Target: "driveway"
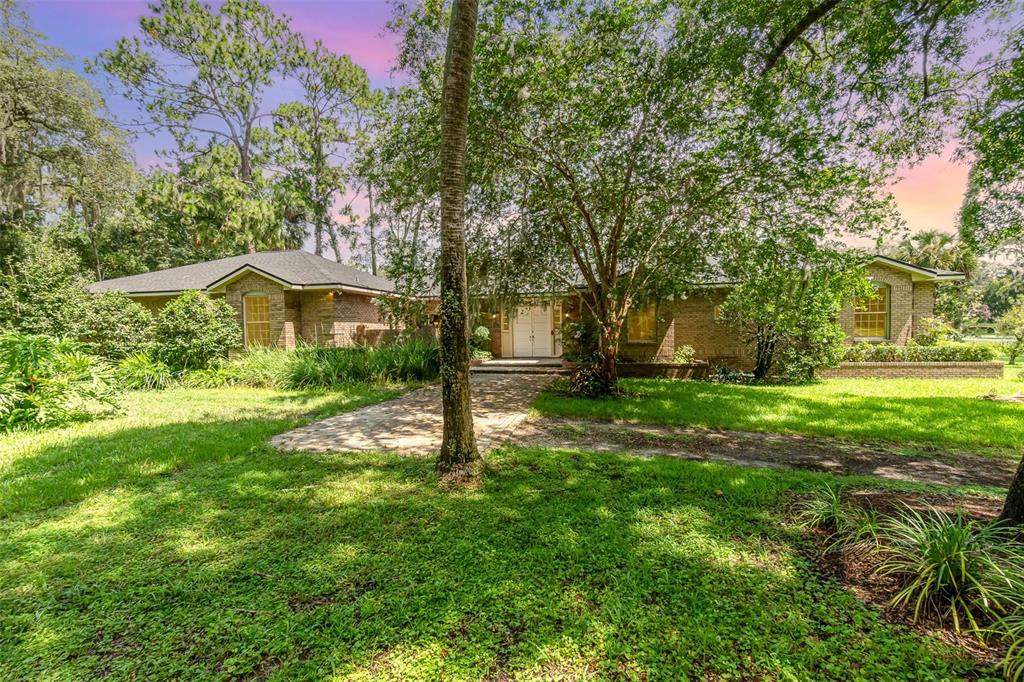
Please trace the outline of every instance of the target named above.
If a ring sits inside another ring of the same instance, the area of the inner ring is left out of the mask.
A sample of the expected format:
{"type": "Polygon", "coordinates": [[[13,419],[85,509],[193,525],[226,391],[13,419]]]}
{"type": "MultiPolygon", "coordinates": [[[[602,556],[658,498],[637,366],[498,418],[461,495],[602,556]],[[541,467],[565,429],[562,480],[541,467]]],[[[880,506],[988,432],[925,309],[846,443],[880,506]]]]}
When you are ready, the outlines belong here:
{"type": "MultiPolygon", "coordinates": [[[[397,399],[336,416],[273,437],[269,443],[282,450],[324,452],[386,451],[417,455],[433,455],[441,448],[442,428],[440,385],[432,385],[409,393],[397,399]]],[[[481,451],[492,449],[510,438],[527,416],[530,405],[536,396],[552,379],[552,375],[496,374],[472,374],[471,379],[474,425],[478,446],[481,451]]]]}

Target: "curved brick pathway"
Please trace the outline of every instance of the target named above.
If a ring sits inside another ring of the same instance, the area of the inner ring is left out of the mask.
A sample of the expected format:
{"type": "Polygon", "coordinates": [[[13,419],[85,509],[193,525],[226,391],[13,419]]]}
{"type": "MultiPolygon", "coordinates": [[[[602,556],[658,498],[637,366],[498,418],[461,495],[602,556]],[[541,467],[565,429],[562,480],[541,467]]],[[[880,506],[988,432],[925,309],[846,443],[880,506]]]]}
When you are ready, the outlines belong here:
{"type": "MultiPolygon", "coordinates": [[[[386,451],[417,455],[432,455],[440,449],[442,427],[440,385],[431,385],[411,392],[397,399],[377,404],[339,415],[273,437],[269,442],[278,449],[321,452],[386,451]]],[[[478,446],[482,451],[491,449],[511,438],[518,426],[526,419],[530,405],[536,396],[552,379],[551,375],[472,374],[471,378],[474,424],[478,446]]]]}

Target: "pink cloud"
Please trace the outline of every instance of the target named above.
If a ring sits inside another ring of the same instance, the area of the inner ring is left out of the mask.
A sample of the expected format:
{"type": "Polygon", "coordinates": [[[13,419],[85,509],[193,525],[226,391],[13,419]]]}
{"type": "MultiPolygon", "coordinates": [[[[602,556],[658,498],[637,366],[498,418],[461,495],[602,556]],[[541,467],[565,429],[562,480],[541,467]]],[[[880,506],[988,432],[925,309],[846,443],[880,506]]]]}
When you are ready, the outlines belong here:
{"type": "Polygon", "coordinates": [[[942,154],[930,157],[918,165],[902,173],[902,179],[890,187],[908,227],[914,232],[931,229],[953,232],[957,230],[957,216],[967,184],[968,167],[952,159],[952,148],[948,148],[942,154]]]}

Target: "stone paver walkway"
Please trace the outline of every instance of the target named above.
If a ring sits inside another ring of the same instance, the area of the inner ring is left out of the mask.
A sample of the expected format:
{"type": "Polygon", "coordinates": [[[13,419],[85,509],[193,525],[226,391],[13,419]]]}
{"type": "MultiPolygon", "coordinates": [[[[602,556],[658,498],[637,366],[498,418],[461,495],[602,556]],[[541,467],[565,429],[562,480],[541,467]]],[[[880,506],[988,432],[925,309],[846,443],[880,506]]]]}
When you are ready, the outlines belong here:
{"type": "MultiPolygon", "coordinates": [[[[269,442],[278,449],[321,452],[389,451],[415,455],[432,455],[440,449],[442,427],[440,385],[433,385],[409,393],[397,399],[328,418],[274,437],[269,442]]],[[[478,446],[483,451],[494,448],[511,437],[527,416],[530,405],[535,397],[554,377],[547,375],[475,375],[471,377],[474,423],[478,446]]]]}

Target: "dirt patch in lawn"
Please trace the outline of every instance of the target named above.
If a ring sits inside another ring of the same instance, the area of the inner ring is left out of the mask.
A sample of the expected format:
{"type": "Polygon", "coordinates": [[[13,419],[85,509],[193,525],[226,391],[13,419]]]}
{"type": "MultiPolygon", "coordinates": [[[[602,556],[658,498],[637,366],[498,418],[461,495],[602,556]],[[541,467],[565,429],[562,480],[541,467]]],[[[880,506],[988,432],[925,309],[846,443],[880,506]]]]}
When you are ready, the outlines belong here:
{"type": "Polygon", "coordinates": [[[532,446],[574,448],[603,452],[625,452],[646,456],[667,456],[693,460],[715,461],[743,466],[804,469],[842,475],[867,475],[896,481],[946,485],[976,485],[1004,487],[1010,483],[1016,466],[1016,461],[918,447],[914,454],[908,454],[907,449],[896,444],[864,443],[821,437],[681,427],[643,425],[556,418],[534,418],[519,427],[515,440],[517,444],[532,446]]]}
{"type": "MultiPolygon", "coordinates": [[[[835,545],[835,539],[827,529],[814,529],[812,533],[812,542],[803,554],[823,575],[835,580],[864,602],[876,606],[883,614],[887,621],[913,628],[966,651],[981,664],[999,665],[1006,651],[998,642],[986,644],[966,632],[957,632],[951,623],[932,612],[922,612],[915,621],[913,608],[892,606],[891,601],[904,585],[897,577],[881,576],[875,572],[882,558],[866,545],[835,545]]],[[[998,516],[1001,506],[999,501],[984,497],[869,490],[852,490],[844,493],[844,499],[851,504],[872,510],[882,517],[901,512],[908,507],[924,513],[935,510],[950,514],[963,513],[976,520],[987,522],[998,516]]],[[[985,621],[979,616],[979,624],[985,621]]]]}

